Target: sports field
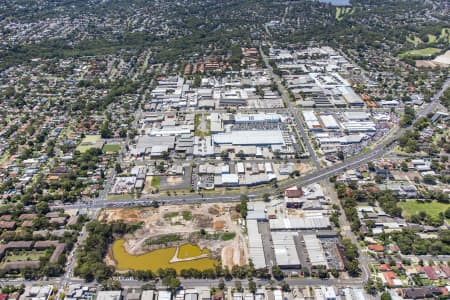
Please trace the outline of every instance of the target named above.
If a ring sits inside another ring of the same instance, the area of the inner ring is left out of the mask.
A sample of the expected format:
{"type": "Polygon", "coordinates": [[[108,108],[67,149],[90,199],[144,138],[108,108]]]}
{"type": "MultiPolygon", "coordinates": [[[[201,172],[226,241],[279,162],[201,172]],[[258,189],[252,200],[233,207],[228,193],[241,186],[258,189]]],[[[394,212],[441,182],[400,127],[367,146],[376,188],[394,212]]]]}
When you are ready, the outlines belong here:
{"type": "Polygon", "coordinates": [[[120,148],[120,145],[116,144],[106,144],[105,146],[104,144],[103,151],[104,153],[111,152],[119,152],[120,148]]]}
{"type": "Polygon", "coordinates": [[[420,49],[407,51],[400,54],[399,56],[400,58],[413,57],[411,58],[418,57],[430,57],[437,54],[442,50],[438,48],[423,48],[425,49],[420,49]]]}
{"type": "Polygon", "coordinates": [[[426,212],[429,215],[433,217],[438,217],[438,216],[440,212],[444,213],[446,209],[450,207],[450,204],[441,203],[436,201],[430,202],[421,202],[413,200],[411,201],[401,202],[398,204],[403,210],[403,215],[406,216],[411,216],[416,214],[422,211],[426,212]]]}
{"type": "Polygon", "coordinates": [[[88,150],[97,146],[97,141],[98,143],[101,139],[101,136],[99,135],[87,135],[81,142],[76,149],[82,153],[83,153],[88,150]]]}

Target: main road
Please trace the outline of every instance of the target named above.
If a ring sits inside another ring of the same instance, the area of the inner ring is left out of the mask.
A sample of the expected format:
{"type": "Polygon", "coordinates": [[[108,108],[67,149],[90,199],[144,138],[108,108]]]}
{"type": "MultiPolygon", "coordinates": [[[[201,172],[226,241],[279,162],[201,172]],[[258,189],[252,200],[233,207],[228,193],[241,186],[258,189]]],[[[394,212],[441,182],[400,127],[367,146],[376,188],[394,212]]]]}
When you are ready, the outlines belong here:
{"type": "MultiPolygon", "coordinates": [[[[397,131],[378,143],[368,151],[347,159],[340,163],[319,169],[305,175],[278,183],[278,189],[283,189],[295,185],[299,185],[303,186],[329,179],[329,178],[337,175],[343,171],[350,169],[356,168],[379,158],[389,151],[393,143],[404,134],[406,130],[410,130],[412,126],[399,129],[397,131]]],[[[157,200],[161,204],[189,204],[207,202],[230,202],[239,201],[240,195],[224,194],[226,195],[218,194],[202,194],[193,193],[185,195],[164,196],[159,194],[154,196],[149,196],[145,198],[133,199],[126,199],[104,200],[104,197],[91,203],[77,203],[72,205],[58,206],[52,208],[103,208],[109,206],[129,206],[150,205],[153,200],[157,200]]],[[[443,91],[450,86],[450,79],[447,79],[441,90],[432,98],[432,102],[428,103],[423,109],[417,112],[416,116],[418,117],[426,115],[434,110],[439,103],[439,98],[443,91]]],[[[249,199],[260,199],[264,193],[274,194],[274,189],[273,186],[262,188],[248,194],[249,199]]]]}
{"type": "MultiPolygon", "coordinates": [[[[291,286],[328,286],[351,287],[360,287],[364,284],[363,280],[358,278],[338,279],[299,278],[286,278],[283,280],[291,286]]],[[[54,285],[56,284],[61,285],[61,278],[57,277],[55,278],[50,278],[47,280],[38,280],[34,281],[18,279],[5,280],[5,279],[0,280],[0,285],[18,285],[22,284],[27,285],[42,285],[49,284],[54,285]]],[[[217,287],[221,279],[188,279],[180,278],[180,283],[184,288],[203,287],[217,287]]],[[[115,278],[125,287],[139,287],[148,282],[129,278],[115,278]]],[[[97,282],[87,282],[83,279],[77,278],[69,278],[66,283],[67,285],[76,284],[84,284],[88,286],[94,286],[100,284],[97,282]]],[[[248,285],[248,279],[234,279],[229,281],[225,281],[226,285],[231,286],[235,286],[235,282],[240,282],[244,286],[248,285]]],[[[253,281],[259,286],[267,286],[271,285],[272,281],[255,278],[253,281]]],[[[164,287],[161,281],[154,282],[157,287],[164,287]]],[[[277,284],[275,280],[274,285],[277,284]]]]}
{"type": "MultiPolygon", "coordinates": [[[[389,151],[392,144],[408,130],[412,129],[412,125],[406,128],[402,128],[397,130],[380,141],[368,151],[349,158],[342,162],[328,167],[321,167],[313,150],[303,126],[290,102],[288,97],[286,102],[295,119],[310,154],[311,159],[316,165],[317,169],[305,175],[278,183],[278,189],[283,189],[295,185],[306,185],[322,181],[334,176],[348,169],[356,168],[379,158],[389,151]]],[[[186,195],[182,195],[164,196],[159,194],[137,199],[124,199],[106,200],[106,191],[94,201],[90,202],[79,202],[72,205],[57,206],[53,206],[52,209],[63,208],[92,208],[97,209],[109,206],[131,206],[150,205],[153,200],[157,200],[161,204],[189,204],[207,202],[230,202],[239,201],[241,195],[237,194],[203,194],[193,193],[186,195]]],[[[441,88],[422,109],[416,112],[416,119],[426,115],[434,111],[439,104],[439,98],[443,95],[444,91],[450,87],[450,77],[448,77],[441,88]]],[[[249,199],[260,199],[264,193],[274,194],[274,189],[273,186],[262,188],[248,194],[249,199]]],[[[277,82],[281,88],[281,92],[285,94],[283,97],[287,97],[285,90],[276,74],[277,82]]],[[[109,177],[107,181],[108,188],[113,178],[109,177]]],[[[267,57],[262,53],[263,56],[267,62],[267,57]]]]}
{"type": "MultiPolygon", "coordinates": [[[[295,109],[292,106],[284,88],[281,84],[280,78],[274,74],[269,64],[266,56],[262,53],[264,59],[275,79],[289,110],[293,115],[312,160],[316,165],[317,169],[308,174],[295,179],[288,180],[279,184],[279,188],[284,188],[294,185],[292,184],[306,185],[322,181],[336,175],[345,170],[354,168],[375,160],[385,154],[396,140],[403,135],[405,131],[412,128],[411,126],[399,130],[378,143],[369,151],[347,159],[345,161],[327,168],[321,168],[320,164],[317,158],[295,109]]],[[[171,196],[159,196],[152,198],[128,200],[112,200],[108,201],[111,205],[120,206],[129,206],[150,205],[153,200],[157,200],[162,204],[184,204],[208,202],[230,202],[239,200],[240,195],[213,195],[205,197],[194,194],[189,195],[171,196]]],[[[363,278],[359,279],[348,279],[344,280],[334,279],[325,280],[304,278],[294,279],[286,279],[286,282],[292,286],[301,285],[323,285],[346,286],[360,286],[366,281],[369,274],[367,267],[367,262],[363,261],[363,278]]],[[[69,261],[66,273],[62,278],[55,279],[50,282],[54,283],[58,283],[63,287],[72,283],[80,283],[82,281],[73,277],[74,259],[74,250],[69,256],[69,261]]],[[[450,85],[450,78],[447,78],[441,89],[432,97],[431,102],[426,105],[423,109],[417,112],[416,117],[424,116],[433,111],[439,103],[439,99],[443,93],[450,85]]],[[[106,206],[105,193],[102,193],[98,200],[87,203],[79,203],[72,205],[64,206],[64,208],[90,208],[94,215],[102,208],[106,206]]],[[[191,286],[216,286],[219,280],[206,280],[182,279],[181,284],[186,287],[191,286]]],[[[260,198],[265,193],[273,194],[274,189],[271,187],[266,187],[248,195],[252,199],[260,198]]],[[[129,286],[140,286],[144,282],[135,280],[125,280],[121,279],[122,284],[129,286]]],[[[12,284],[25,283],[29,284],[33,282],[25,281],[0,281],[0,284],[14,283],[12,284]]],[[[78,245],[82,243],[87,235],[84,228],[78,240],[78,245]]],[[[256,285],[267,285],[271,282],[263,280],[256,280],[256,285]]],[[[242,280],[242,284],[247,284],[247,280],[242,280]]],[[[349,227],[348,221],[343,224],[349,227]]],[[[107,181],[113,180],[110,176],[107,181]]]]}

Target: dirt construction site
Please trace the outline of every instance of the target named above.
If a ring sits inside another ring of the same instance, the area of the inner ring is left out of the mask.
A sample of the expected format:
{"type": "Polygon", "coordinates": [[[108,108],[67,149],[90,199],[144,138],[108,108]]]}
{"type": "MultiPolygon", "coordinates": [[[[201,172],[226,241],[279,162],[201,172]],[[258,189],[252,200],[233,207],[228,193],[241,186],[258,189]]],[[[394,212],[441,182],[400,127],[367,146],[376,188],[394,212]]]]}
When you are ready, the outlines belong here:
{"type": "Polygon", "coordinates": [[[143,208],[119,208],[105,209],[100,213],[99,220],[103,222],[107,222],[122,221],[126,223],[143,223],[142,228],[133,233],[123,237],[125,250],[130,254],[135,255],[143,254],[156,249],[166,247],[167,245],[149,245],[146,241],[170,234],[177,234],[183,237],[184,240],[179,243],[194,243],[200,247],[209,249],[213,257],[217,259],[221,259],[222,266],[230,268],[234,265],[243,265],[247,263],[248,253],[244,236],[242,232],[242,228],[238,221],[240,216],[235,210],[235,205],[231,204],[199,204],[192,205],[162,206],[158,208],[147,207],[143,208]],[[236,233],[231,239],[211,238],[199,238],[199,232],[206,232],[206,236],[217,236],[224,233],[236,233]]]}

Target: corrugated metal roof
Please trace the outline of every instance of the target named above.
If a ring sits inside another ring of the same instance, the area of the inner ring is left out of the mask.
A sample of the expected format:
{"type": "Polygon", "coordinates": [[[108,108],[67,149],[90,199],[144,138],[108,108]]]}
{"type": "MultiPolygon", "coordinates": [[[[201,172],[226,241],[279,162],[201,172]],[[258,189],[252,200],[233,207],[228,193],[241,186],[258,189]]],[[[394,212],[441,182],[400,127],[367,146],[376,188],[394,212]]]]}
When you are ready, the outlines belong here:
{"type": "Polygon", "coordinates": [[[311,265],[316,266],[327,266],[327,259],[326,259],[322,245],[320,241],[317,237],[317,236],[313,234],[311,235],[303,235],[303,239],[305,243],[305,245],[309,258],[311,265]]]}
{"type": "Polygon", "coordinates": [[[221,144],[244,145],[269,145],[278,144],[283,145],[285,144],[281,130],[245,130],[241,131],[235,131],[223,133],[220,133],[213,135],[213,140],[215,144],[221,144]]]}
{"type": "Polygon", "coordinates": [[[265,259],[263,245],[261,236],[258,229],[258,225],[256,220],[247,220],[247,230],[249,241],[249,248],[250,256],[254,265],[256,269],[268,267],[267,266],[265,259]]]}

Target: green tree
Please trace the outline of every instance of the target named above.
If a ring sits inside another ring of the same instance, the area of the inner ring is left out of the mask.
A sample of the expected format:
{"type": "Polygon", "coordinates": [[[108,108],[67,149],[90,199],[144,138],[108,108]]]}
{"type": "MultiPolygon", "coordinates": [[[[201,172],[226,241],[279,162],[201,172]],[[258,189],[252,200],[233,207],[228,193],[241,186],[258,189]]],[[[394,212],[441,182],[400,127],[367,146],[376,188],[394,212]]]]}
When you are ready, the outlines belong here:
{"type": "Polygon", "coordinates": [[[290,287],[288,283],[284,281],[283,280],[280,284],[281,288],[283,292],[289,292],[291,291],[290,287]]]}
{"type": "Polygon", "coordinates": [[[225,288],[225,283],[223,278],[220,278],[219,280],[218,287],[220,290],[224,290],[225,288]]]}
{"type": "Polygon", "coordinates": [[[415,117],[415,111],[413,107],[411,106],[405,106],[404,113],[400,121],[400,126],[402,127],[406,127],[412,124],[413,121],[415,117]]]}
{"type": "Polygon", "coordinates": [[[172,292],[175,292],[179,288],[181,284],[179,279],[174,276],[167,276],[162,279],[163,285],[167,286],[172,292]]]}
{"type": "Polygon", "coordinates": [[[200,87],[201,83],[201,77],[199,75],[195,75],[193,82],[193,88],[196,88],[200,87]]]}
{"type": "Polygon", "coordinates": [[[350,276],[355,277],[359,276],[361,271],[359,267],[359,264],[357,260],[352,260],[347,266],[347,270],[350,276]]]}
{"type": "Polygon", "coordinates": [[[220,155],[223,160],[227,160],[229,156],[229,155],[228,151],[223,150],[220,154],[220,155]]]}
{"type": "Polygon", "coordinates": [[[108,123],[109,122],[105,122],[107,121],[103,122],[100,128],[100,134],[102,138],[111,138],[113,134],[111,129],[108,123]]]}
{"type": "Polygon", "coordinates": [[[272,269],[272,274],[275,279],[279,281],[283,280],[284,278],[284,274],[280,267],[276,266],[273,266],[272,269]]]}
{"type": "Polygon", "coordinates": [[[445,217],[449,219],[450,219],[450,207],[446,209],[445,213],[445,217]]]}
{"type": "Polygon", "coordinates": [[[41,201],[36,205],[36,211],[37,213],[42,215],[47,213],[48,211],[49,213],[49,207],[47,202],[41,201]]]}
{"type": "Polygon", "coordinates": [[[102,289],[108,291],[116,290],[120,290],[122,289],[121,284],[119,281],[110,279],[108,279],[102,282],[102,289]]]}
{"type": "Polygon", "coordinates": [[[423,176],[423,182],[426,184],[434,185],[436,183],[435,178],[433,175],[427,174],[423,176]]]}
{"type": "Polygon", "coordinates": [[[247,210],[248,196],[246,195],[241,195],[240,198],[240,204],[236,206],[236,210],[240,213],[242,218],[246,218],[248,209],[247,210]]]}
{"type": "Polygon", "coordinates": [[[375,283],[372,278],[369,278],[365,286],[365,289],[368,294],[372,295],[376,295],[377,291],[375,283]]]}
{"type": "Polygon", "coordinates": [[[407,161],[402,161],[400,165],[401,169],[403,172],[407,172],[408,170],[408,166],[406,162],[407,161]]]}
{"type": "Polygon", "coordinates": [[[320,269],[318,274],[321,279],[329,278],[329,276],[328,271],[324,268],[325,269],[320,269]]]}
{"type": "Polygon", "coordinates": [[[249,279],[248,284],[249,291],[252,293],[255,293],[256,291],[256,283],[251,279],[249,279]]]}
{"type": "Polygon", "coordinates": [[[381,300],[391,300],[392,298],[388,292],[385,292],[381,294],[381,300]]]}
{"type": "Polygon", "coordinates": [[[242,285],[241,281],[237,280],[235,282],[235,288],[238,292],[242,292],[243,288],[242,290],[242,285]]]}

